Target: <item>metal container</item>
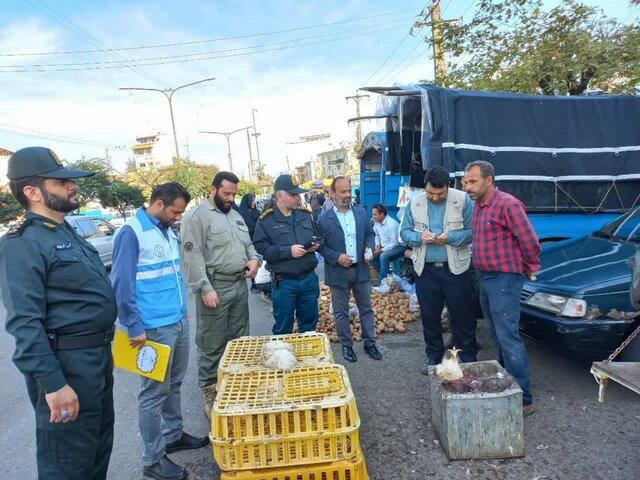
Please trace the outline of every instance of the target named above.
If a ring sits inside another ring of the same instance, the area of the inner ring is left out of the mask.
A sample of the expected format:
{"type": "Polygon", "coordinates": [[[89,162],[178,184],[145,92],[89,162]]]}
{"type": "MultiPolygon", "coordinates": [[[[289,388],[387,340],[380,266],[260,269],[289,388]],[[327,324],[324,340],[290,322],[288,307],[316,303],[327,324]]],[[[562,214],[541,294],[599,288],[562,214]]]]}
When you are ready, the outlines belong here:
{"type": "Polygon", "coordinates": [[[461,364],[463,372],[470,370],[477,378],[493,377],[506,379],[506,388],[494,393],[454,393],[444,388],[442,380],[435,374],[435,368],[430,369],[432,421],[435,432],[449,460],[460,459],[478,459],[520,457],[524,455],[522,391],[514,379],[495,360],[461,364]]]}

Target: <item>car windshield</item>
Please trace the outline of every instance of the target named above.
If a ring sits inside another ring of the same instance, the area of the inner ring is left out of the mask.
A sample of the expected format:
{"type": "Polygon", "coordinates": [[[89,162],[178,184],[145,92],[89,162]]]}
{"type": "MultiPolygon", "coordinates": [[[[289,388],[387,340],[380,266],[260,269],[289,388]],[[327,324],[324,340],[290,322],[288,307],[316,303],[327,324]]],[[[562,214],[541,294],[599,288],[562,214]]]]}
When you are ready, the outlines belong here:
{"type": "Polygon", "coordinates": [[[597,236],[614,239],[616,240],[640,243],[640,207],[634,210],[610,223],[594,234],[597,236]]]}

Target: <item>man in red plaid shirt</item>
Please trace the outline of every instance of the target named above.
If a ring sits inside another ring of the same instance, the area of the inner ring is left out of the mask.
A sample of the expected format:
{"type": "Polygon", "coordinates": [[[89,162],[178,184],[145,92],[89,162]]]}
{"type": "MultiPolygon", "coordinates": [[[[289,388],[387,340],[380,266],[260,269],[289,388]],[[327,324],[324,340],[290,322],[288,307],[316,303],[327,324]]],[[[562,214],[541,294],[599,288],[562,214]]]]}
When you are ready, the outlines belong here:
{"type": "Polygon", "coordinates": [[[495,174],[493,166],[489,162],[477,161],[467,165],[464,178],[465,189],[475,202],[472,220],[472,259],[479,279],[481,308],[497,347],[499,361],[518,382],[523,391],[523,412],[526,416],[534,411],[529,379],[529,367],[526,348],[519,332],[520,314],[520,296],[525,277],[535,281],[535,274],[540,268],[539,258],[540,248],[537,236],[525,212],[524,204],[510,194],[500,191],[494,184],[495,174]]]}

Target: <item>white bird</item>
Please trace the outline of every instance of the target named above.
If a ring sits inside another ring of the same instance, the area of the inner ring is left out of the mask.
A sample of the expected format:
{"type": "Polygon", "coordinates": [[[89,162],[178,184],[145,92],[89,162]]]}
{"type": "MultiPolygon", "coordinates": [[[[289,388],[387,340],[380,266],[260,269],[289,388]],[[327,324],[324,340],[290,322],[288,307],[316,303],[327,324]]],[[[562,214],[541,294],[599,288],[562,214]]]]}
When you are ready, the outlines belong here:
{"type": "Polygon", "coordinates": [[[456,380],[463,377],[463,373],[460,367],[458,353],[461,351],[454,346],[452,349],[446,350],[441,363],[436,366],[436,373],[439,378],[443,380],[456,380]]]}

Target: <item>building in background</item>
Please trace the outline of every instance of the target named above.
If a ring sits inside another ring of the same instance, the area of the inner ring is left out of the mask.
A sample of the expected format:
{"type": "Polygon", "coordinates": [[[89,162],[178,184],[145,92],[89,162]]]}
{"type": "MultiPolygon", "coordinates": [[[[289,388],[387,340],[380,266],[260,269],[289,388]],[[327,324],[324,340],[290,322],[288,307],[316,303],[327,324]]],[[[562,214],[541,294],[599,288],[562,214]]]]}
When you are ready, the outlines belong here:
{"type": "Polygon", "coordinates": [[[359,161],[353,144],[344,144],[339,148],[322,152],[317,155],[317,164],[322,174],[317,178],[333,178],[342,175],[351,177],[359,174],[359,161]]]}
{"type": "Polygon", "coordinates": [[[6,185],[10,182],[7,177],[8,161],[9,158],[14,152],[8,150],[0,147],[0,186],[6,185]]]}
{"type": "Polygon", "coordinates": [[[136,137],[136,143],[132,148],[134,155],[135,168],[158,168],[172,165],[174,153],[174,146],[170,138],[164,134],[158,133],[153,135],[136,137]]]}

